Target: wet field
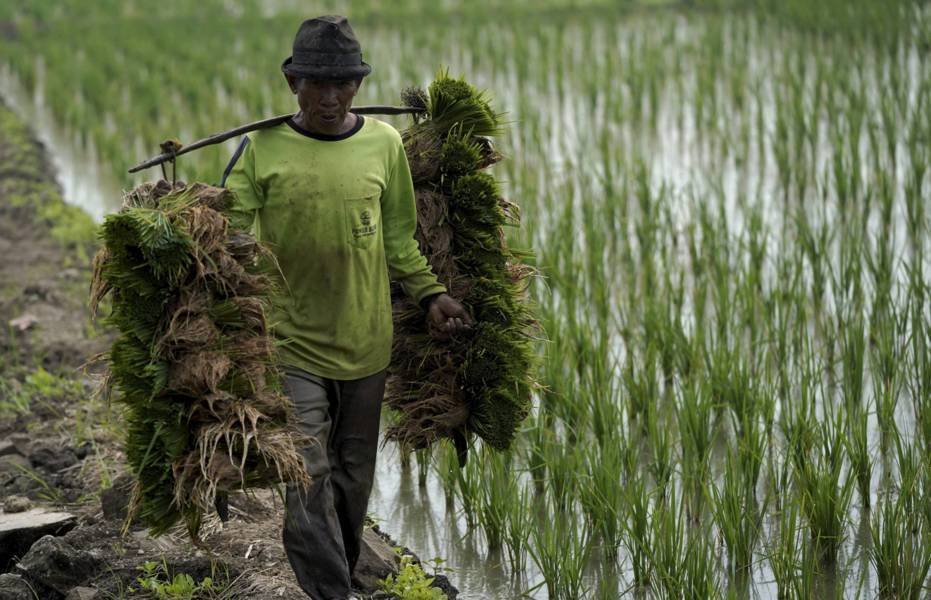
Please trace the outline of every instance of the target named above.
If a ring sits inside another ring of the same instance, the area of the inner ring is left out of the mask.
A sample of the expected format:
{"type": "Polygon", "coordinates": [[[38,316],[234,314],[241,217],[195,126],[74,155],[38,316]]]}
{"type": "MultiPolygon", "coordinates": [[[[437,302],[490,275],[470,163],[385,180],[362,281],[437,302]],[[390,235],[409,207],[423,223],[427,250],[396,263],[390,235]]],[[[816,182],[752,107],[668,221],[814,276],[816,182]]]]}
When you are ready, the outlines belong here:
{"type": "MultiPolygon", "coordinates": [[[[405,457],[394,446],[383,449],[371,510],[389,532],[426,558],[441,557],[464,598],[615,598],[628,591],[650,597],[924,597],[931,554],[931,310],[929,303],[931,84],[927,9],[895,1],[878,16],[864,1],[827,20],[786,4],[729,11],[669,6],[614,9],[598,3],[570,13],[558,6],[507,22],[470,11],[419,15],[421,26],[367,12],[354,25],[375,68],[356,104],[395,103],[403,86],[428,84],[441,65],[487,91],[512,124],[496,145],[507,159],[495,167],[509,197],[522,207],[523,224],[510,243],[533,250],[541,276],[531,291],[544,331],[536,408],[509,454],[475,448],[462,472],[450,447],[405,457]]],[[[1,93],[31,118],[51,147],[67,198],[98,217],[118,206],[118,189],[138,182],[122,174],[174,134],[186,141],[293,108],[278,67],[298,21],[287,4],[258,18],[221,9],[217,20],[197,21],[178,3],[161,21],[106,14],[68,27],[54,21],[6,54],[1,93]],[[69,76],[76,92],[63,100],[50,83],[69,76]],[[126,23],[110,38],[92,35],[115,19],[126,23]],[[232,44],[222,27],[240,32],[232,44]]],[[[216,181],[231,150],[230,145],[184,157],[180,177],[216,181]]]]}

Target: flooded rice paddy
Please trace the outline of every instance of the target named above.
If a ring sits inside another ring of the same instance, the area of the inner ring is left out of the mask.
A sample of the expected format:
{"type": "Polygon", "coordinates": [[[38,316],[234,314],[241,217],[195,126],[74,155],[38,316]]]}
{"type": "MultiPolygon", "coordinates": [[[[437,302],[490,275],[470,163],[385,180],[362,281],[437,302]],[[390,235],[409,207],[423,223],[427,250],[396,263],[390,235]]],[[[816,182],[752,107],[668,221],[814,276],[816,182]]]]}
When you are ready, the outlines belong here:
{"type": "MultiPolygon", "coordinates": [[[[924,597],[931,558],[931,345],[929,190],[931,63],[928,59],[929,13],[920,3],[892,2],[879,17],[869,3],[826,3],[845,10],[827,18],[791,8],[805,3],[788,2],[730,11],[664,7],[613,9],[597,3],[578,11],[551,9],[506,21],[468,12],[425,16],[412,28],[399,17],[353,21],[375,70],[363,86],[356,104],[395,103],[403,86],[427,84],[441,64],[487,91],[512,124],[497,145],[508,159],[495,167],[509,197],[522,206],[523,227],[512,232],[512,244],[533,250],[540,277],[531,291],[541,322],[539,386],[534,411],[509,454],[475,447],[461,472],[449,447],[406,457],[394,446],[382,451],[370,510],[394,536],[426,558],[442,557],[465,598],[615,598],[628,593],[645,597],[924,597]]],[[[283,2],[279,11],[250,20],[221,8],[217,23],[166,14],[172,32],[130,16],[115,40],[87,36],[107,18],[58,31],[53,17],[47,32],[78,48],[67,57],[53,44],[40,51],[41,34],[9,56],[1,93],[14,95],[52,147],[68,198],[98,217],[119,204],[115,188],[135,183],[123,173],[173,134],[189,141],[240,123],[293,109],[277,68],[299,20],[283,2]],[[50,86],[68,72],[79,92],[62,102],[50,86]],[[211,51],[223,46],[222,61],[206,69],[211,51]],[[233,42],[220,29],[232,22],[240,33],[233,42]]],[[[186,156],[181,177],[216,181],[231,149],[227,147],[186,156]]]]}

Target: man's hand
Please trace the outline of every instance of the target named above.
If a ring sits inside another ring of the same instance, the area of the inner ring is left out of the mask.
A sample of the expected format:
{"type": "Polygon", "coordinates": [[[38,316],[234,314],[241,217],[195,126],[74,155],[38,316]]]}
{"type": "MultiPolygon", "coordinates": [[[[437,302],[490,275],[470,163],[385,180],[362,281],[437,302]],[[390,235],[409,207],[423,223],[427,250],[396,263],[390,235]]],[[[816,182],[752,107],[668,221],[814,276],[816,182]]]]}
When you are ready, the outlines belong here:
{"type": "Polygon", "coordinates": [[[461,304],[446,293],[441,293],[430,301],[428,312],[428,318],[431,325],[440,331],[449,334],[457,333],[470,328],[473,323],[472,318],[461,304]]]}

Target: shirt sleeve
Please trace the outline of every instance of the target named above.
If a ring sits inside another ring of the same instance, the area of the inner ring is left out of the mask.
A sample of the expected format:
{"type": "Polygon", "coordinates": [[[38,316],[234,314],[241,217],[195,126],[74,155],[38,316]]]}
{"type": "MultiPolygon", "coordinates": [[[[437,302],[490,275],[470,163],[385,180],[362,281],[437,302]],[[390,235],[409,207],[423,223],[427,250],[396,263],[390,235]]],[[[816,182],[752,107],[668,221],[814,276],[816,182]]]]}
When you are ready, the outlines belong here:
{"type": "Polygon", "coordinates": [[[428,296],[446,292],[446,288],[437,279],[419,248],[414,236],[416,229],[416,210],[413,184],[407,159],[400,136],[396,134],[396,143],[392,153],[393,157],[389,165],[388,180],[381,198],[381,204],[385,253],[390,277],[401,284],[406,294],[418,303],[428,296]]]}
{"type": "Polygon", "coordinates": [[[264,203],[264,194],[256,183],[254,146],[249,137],[244,137],[231,159],[224,172],[221,186],[231,190],[234,194],[234,202],[227,212],[232,227],[249,231],[256,235],[256,212],[264,203]]]}

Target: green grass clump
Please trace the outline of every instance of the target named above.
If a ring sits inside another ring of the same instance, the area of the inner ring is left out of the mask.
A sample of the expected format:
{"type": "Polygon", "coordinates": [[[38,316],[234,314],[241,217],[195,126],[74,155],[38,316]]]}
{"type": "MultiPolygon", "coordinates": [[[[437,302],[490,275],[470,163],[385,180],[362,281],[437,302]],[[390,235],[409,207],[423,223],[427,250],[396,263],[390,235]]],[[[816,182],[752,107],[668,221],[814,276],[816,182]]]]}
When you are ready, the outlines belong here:
{"type": "Polygon", "coordinates": [[[543,576],[548,598],[563,598],[567,600],[578,600],[589,597],[589,590],[584,577],[585,566],[590,556],[593,544],[591,538],[590,525],[575,521],[573,513],[558,510],[553,506],[544,504],[541,508],[540,514],[546,517],[532,529],[530,538],[532,542],[528,549],[531,557],[543,576]]]}
{"type": "Polygon", "coordinates": [[[124,448],[128,464],[137,478],[132,508],[157,536],[183,520],[191,536],[196,537],[204,512],[211,509],[218,491],[307,479],[297,448],[301,439],[292,437],[291,406],[280,390],[263,311],[271,286],[257,268],[260,247],[236,242],[241,233],[230,229],[223,213],[230,199],[227,191],[200,184],[174,186],[162,182],[143,185],[126,196],[123,210],[107,217],[100,231],[103,247],[95,258],[91,302],[93,309],[108,294],[113,308],[107,320],[120,332],[108,354],[111,377],[125,410],[126,426],[124,448]]]}
{"type": "MultiPolygon", "coordinates": [[[[424,447],[445,436],[460,440],[473,433],[497,450],[509,448],[520,425],[529,412],[532,386],[534,320],[527,303],[525,291],[531,271],[506,244],[502,226],[516,223],[516,206],[504,200],[494,176],[481,170],[500,159],[485,136],[499,132],[499,119],[484,96],[464,80],[451,78],[442,71],[429,89],[427,119],[417,122],[404,133],[405,145],[418,193],[418,241],[436,274],[452,296],[461,299],[477,321],[472,331],[453,340],[425,337],[421,313],[406,300],[396,299],[396,339],[391,370],[395,376],[388,394],[388,404],[402,413],[398,424],[389,429],[388,437],[414,447],[424,447]]],[[[407,89],[405,97],[414,102],[423,95],[407,89]]]]}
{"type": "Polygon", "coordinates": [[[526,373],[531,357],[531,349],[527,338],[491,323],[479,322],[458,376],[466,394],[473,398],[472,413],[469,421],[472,430],[491,446],[499,450],[508,448],[516,430],[529,411],[530,383],[522,375],[526,373]]]}
{"type": "Polygon", "coordinates": [[[747,474],[740,471],[738,459],[732,454],[728,454],[725,465],[724,478],[720,491],[716,486],[711,487],[712,506],[711,510],[727,550],[730,571],[738,577],[745,576],[751,570],[754,549],[763,532],[762,519],[765,511],[757,505],[754,486],[747,481],[747,474]]]}
{"type": "Polygon", "coordinates": [[[443,172],[450,176],[456,176],[472,172],[480,166],[481,156],[481,147],[465,138],[458,138],[451,136],[441,147],[440,161],[443,172]]]}
{"type": "Polygon", "coordinates": [[[886,498],[877,508],[870,525],[871,545],[869,553],[870,560],[876,570],[879,598],[914,599],[925,597],[927,589],[924,583],[931,569],[931,547],[928,542],[930,532],[928,521],[920,512],[909,511],[905,500],[915,490],[908,487],[900,498],[886,498]]]}
{"type": "Polygon", "coordinates": [[[480,238],[482,234],[495,234],[494,227],[504,225],[506,221],[504,211],[498,200],[501,194],[492,176],[486,173],[474,173],[457,178],[452,187],[452,196],[450,206],[453,218],[458,220],[463,229],[480,225],[485,226],[478,229],[473,236],[480,238]]]}
{"type": "Polygon", "coordinates": [[[243,577],[234,577],[226,567],[211,565],[210,574],[202,577],[183,572],[176,572],[164,558],[160,561],[146,561],[137,567],[139,574],[136,578],[135,585],[128,589],[130,596],[140,592],[144,597],[156,600],[192,600],[238,598],[253,592],[243,577]]]}
{"type": "Polygon", "coordinates": [[[21,383],[13,378],[0,377],[0,416],[25,414],[34,409],[35,403],[40,403],[56,411],[59,407],[80,399],[84,390],[80,382],[58,374],[52,373],[41,367],[39,367],[25,375],[21,383]]]}
{"type": "Polygon", "coordinates": [[[812,543],[817,551],[818,558],[827,565],[836,563],[838,553],[844,540],[848,509],[854,487],[854,476],[845,470],[843,436],[842,427],[836,423],[825,422],[820,429],[820,439],[808,455],[800,455],[796,463],[796,476],[800,490],[802,510],[808,520],[812,543]]]}
{"type": "Polygon", "coordinates": [[[409,555],[403,555],[401,559],[401,566],[397,575],[388,575],[385,579],[380,581],[381,590],[400,600],[442,600],[447,597],[440,589],[432,586],[434,579],[427,576],[422,567],[409,555]]]}
{"type": "Polygon", "coordinates": [[[501,133],[500,116],[492,110],[486,94],[476,89],[462,78],[457,79],[449,77],[447,69],[439,72],[429,88],[428,111],[433,128],[446,132],[457,126],[475,136],[492,136],[501,133]]]}

